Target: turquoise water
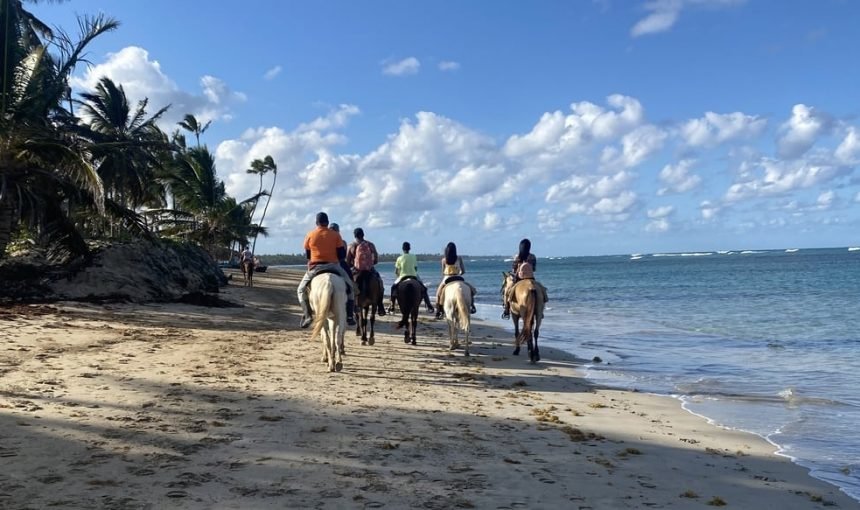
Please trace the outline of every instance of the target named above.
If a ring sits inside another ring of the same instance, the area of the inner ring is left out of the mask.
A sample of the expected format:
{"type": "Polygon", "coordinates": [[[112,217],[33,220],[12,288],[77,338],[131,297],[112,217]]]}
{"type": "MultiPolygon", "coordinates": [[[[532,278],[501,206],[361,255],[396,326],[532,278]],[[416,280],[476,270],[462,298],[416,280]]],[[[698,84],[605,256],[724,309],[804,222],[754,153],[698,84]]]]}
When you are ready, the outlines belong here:
{"type": "MultiPolygon", "coordinates": [[[[780,453],[811,469],[812,475],[835,484],[860,501],[860,390],[860,250],[833,249],[655,254],[594,257],[538,258],[537,278],[548,287],[551,300],[541,332],[542,343],[565,350],[589,360],[598,355],[605,363],[587,365],[587,377],[601,384],[677,396],[686,408],[721,425],[760,434],[779,447],[780,453]]],[[[478,288],[479,317],[510,327],[510,322],[499,320],[501,272],[511,267],[506,260],[467,260],[467,279],[478,288]]],[[[438,283],[437,264],[425,264],[420,271],[426,282],[438,283]]],[[[391,263],[378,266],[388,282],[393,280],[391,263]]]]}

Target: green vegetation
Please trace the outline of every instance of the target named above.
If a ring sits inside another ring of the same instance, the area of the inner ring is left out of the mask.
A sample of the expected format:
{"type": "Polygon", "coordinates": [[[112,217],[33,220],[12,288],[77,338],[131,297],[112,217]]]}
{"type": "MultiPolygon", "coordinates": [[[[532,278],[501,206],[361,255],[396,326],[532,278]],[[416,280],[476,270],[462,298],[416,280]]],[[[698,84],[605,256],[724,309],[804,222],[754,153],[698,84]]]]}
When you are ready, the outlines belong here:
{"type": "Polygon", "coordinates": [[[169,136],[156,124],[169,108],[166,104],[150,114],[147,98],[132,106],[122,85],[102,77],[95,89],[73,98],[68,80],[77,64],[84,62],[86,48],[94,39],[119,27],[118,21],[102,15],[78,18],[80,32],[75,38],[60,30],[54,31],[25,8],[25,0],[0,0],[0,26],[4,27],[0,52],[0,110],[0,260],[5,256],[10,240],[26,238],[59,258],[89,256],[88,242],[95,240],[124,240],[141,237],[179,239],[202,245],[214,259],[228,258],[237,245],[247,244],[267,231],[252,220],[260,198],[272,196],[274,178],[268,191],[263,191],[263,178],[269,172],[276,178],[277,166],[270,156],[253,162],[251,172],[260,174],[260,192],[240,202],[226,194],[224,182],[218,178],[213,155],[199,139],[209,126],[188,114],[178,126],[195,135],[197,146],[189,148],[179,128],[169,136]]]}

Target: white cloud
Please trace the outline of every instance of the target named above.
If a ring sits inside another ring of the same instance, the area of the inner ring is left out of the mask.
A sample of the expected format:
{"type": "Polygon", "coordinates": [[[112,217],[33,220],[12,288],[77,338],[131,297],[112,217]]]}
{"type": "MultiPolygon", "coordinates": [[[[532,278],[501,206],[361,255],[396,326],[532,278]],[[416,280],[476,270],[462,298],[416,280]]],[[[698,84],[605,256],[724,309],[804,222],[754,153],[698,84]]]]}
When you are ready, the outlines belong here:
{"type": "Polygon", "coordinates": [[[323,131],[345,127],[351,117],[360,114],[360,110],[357,106],[349,104],[341,104],[335,109],[331,110],[328,114],[323,117],[319,117],[308,123],[304,123],[299,126],[298,131],[323,131]]]}
{"type": "Polygon", "coordinates": [[[692,190],[698,187],[702,183],[702,178],[698,175],[689,173],[696,162],[690,159],[685,159],[680,161],[675,165],[668,164],[663,167],[659,174],[660,181],[666,185],[658,191],[658,195],[665,195],[671,193],[684,193],[692,190]]]}
{"type": "Polygon", "coordinates": [[[706,112],[702,118],[692,119],[683,124],[680,129],[680,133],[685,142],[692,147],[713,147],[726,142],[737,139],[743,139],[747,140],[757,137],[764,129],[767,123],[766,119],[757,116],[747,115],[740,112],[725,114],[719,114],[712,112],[706,112]]]}
{"type": "Polygon", "coordinates": [[[826,210],[831,208],[835,203],[837,199],[837,196],[835,192],[831,190],[827,190],[829,191],[822,192],[818,197],[816,201],[816,205],[818,209],[822,210],[826,210]]]}
{"type": "Polygon", "coordinates": [[[167,131],[172,131],[177,123],[187,114],[193,114],[202,122],[213,120],[231,120],[233,108],[247,99],[244,94],[231,91],[224,81],[212,76],[205,75],[200,79],[201,95],[195,95],[184,91],[162,71],[160,63],[149,58],[149,54],[144,48],[129,46],[115,53],[109,53],[105,62],[89,67],[82,77],[74,77],[69,81],[76,90],[92,91],[102,77],[108,77],[123,88],[130,101],[136,102],[149,97],[148,114],[155,113],[158,109],[170,105],[170,108],[158,124],[167,131]]]}
{"type": "Polygon", "coordinates": [[[460,62],[452,61],[441,61],[438,65],[439,70],[444,71],[454,71],[458,70],[461,66],[460,62]]]}
{"type": "Polygon", "coordinates": [[[848,128],[848,131],[845,137],[835,151],[834,155],[841,164],[852,165],[860,163],[860,130],[852,126],[848,128]]]}
{"type": "Polygon", "coordinates": [[[854,199],[853,199],[855,203],[860,203],[860,192],[856,192],[858,193],[854,196],[854,199]]]}
{"type": "Polygon", "coordinates": [[[263,76],[265,80],[271,80],[278,76],[283,70],[281,65],[276,65],[265,72],[264,76],[263,76]]]}
{"type": "Polygon", "coordinates": [[[724,196],[724,200],[728,202],[736,202],[741,200],[786,194],[801,189],[807,189],[819,185],[828,183],[836,178],[847,174],[848,170],[826,161],[820,161],[813,159],[804,159],[789,161],[762,158],[761,160],[743,166],[739,181],[731,185],[724,196]]]}
{"type": "Polygon", "coordinates": [[[700,211],[701,215],[704,220],[711,220],[715,218],[717,214],[721,211],[722,207],[719,205],[707,200],[700,203],[700,211]]]}
{"type": "Polygon", "coordinates": [[[650,220],[644,229],[649,232],[661,233],[669,231],[671,227],[670,216],[674,213],[675,209],[673,206],[667,205],[647,210],[647,215],[650,220]]]}
{"type": "Polygon", "coordinates": [[[601,158],[603,165],[610,168],[620,166],[626,168],[632,168],[639,165],[654,153],[660,150],[667,137],[667,133],[654,125],[645,125],[637,128],[631,132],[624,135],[621,139],[621,151],[613,147],[606,147],[603,151],[601,158]]]}
{"type": "Polygon", "coordinates": [[[797,104],[792,109],[792,117],[779,128],[782,134],[777,141],[779,157],[788,159],[800,157],[805,153],[815,144],[819,137],[829,129],[831,123],[828,116],[804,104],[797,104]]]}
{"type": "Polygon", "coordinates": [[[674,206],[668,205],[664,206],[661,206],[654,209],[647,209],[647,216],[652,219],[656,219],[665,218],[672,214],[675,210],[674,206]]]}
{"type": "Polygon", "coordinates": [[[409,57],[396,61],[384,61],[382,70],[383,74],[391,76],[401,76],[412,75],[418,73],[420,69],[420,61],[414,57],[409,57]]]}
{"type": "Polygon", "coordinates": [[[528,157],[531,164],[553,164],[557,161],[566,157],[572,152],[582,148],[593,142],[604,142],[618,137],[640,126],[644,120],[644,111],[639,101],[631,97],[616,94],[608,97],[607,102],[611,109],[606,109],[589,102],[573,103],[570,108],[573,113],[566,115],[560,111],[545,113],[529,133],[522,135],[512,135],[505,144],[504,153],[509,157],[528,157]]]}
{"type": "Polygon", "coordinates": [[[649,14],[637,22],[631,29],[631,36],[635,37],[667,31],[674,26],[680,17],[682,10],[689,6],[722,7],[741,3],[746,0],[653,0],[646,3],[644,7],[649,13],[649,14]]]}
{"type": "Polygon", "coordinates": [[[492,212],[488,212],[484,215],[482,227],[486,230],[491,231],[497,230],[502,224],[501,218],[498,213],[492,212]]]}

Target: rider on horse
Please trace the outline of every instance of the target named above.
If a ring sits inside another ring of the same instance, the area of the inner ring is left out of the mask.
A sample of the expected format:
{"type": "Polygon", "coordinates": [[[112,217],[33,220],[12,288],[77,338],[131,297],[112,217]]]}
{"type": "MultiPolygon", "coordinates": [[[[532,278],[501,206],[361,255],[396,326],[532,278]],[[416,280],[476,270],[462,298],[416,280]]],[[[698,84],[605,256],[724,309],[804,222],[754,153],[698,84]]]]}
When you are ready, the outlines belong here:
{"type": "Polygon", "coordinates": [[[389,312],[394,312],[397,299],[397,294],[398,284],[403,280],[409,278],[415,279],[421,284],[422,290],[422,296],[426,305],[428,312],[433,313],[434,309],[429,299],[427,288],[418,275],[418,261],[415,255],[410,253],[411,247],[410,242],[404,242],[402,245],[403,254],[396,259],[395,266],[395,274],[397,278],[391,288],[391,298],[389,312]]]}
{"type": "MultiPolygon", "coordinates": [[[[381,275],[377,272],[374,266],[378,263],[378,253],[374,244],[366,239],[362,228],[355,228],[354,233],[355,241],[349,244],[346,254],[346,262],[350,266],[355,277],[362,271],[369,271],[372,277],[376,277],[379,281],[380,289],[385,289],[381,275]]],[[[382,290],[380,290],[379,300],[376,304],[377,308],[377,315],[384,316],[386,312],[383,302],[382,290]]]]}
{"type": "Polygon", "coordinates": [[[457,255],[457,249],[455,243],[450,242],[446,245],[445,252],[445,257],[441,260],[442,272],[443,277],[437,290],[436,299],[436,318],[441,319],[444,313],[442,302],[442,292],[446,284],[452,281],[464,281],[470,288],[472,296],[472,303],[470,313],[476,313],[476,309],[474,305],[474,297],[477,292],[474,286],[465,281],[461,275],[465,274],[465,269],[462,257],[457,255]]]}
{"type": "Polygon", "coordinates": [[[503,319],[510,319],[510,314],[511,300],[516,282],[527,279],[534,280],[534,282],[543,292],[544,302],[548,301],[548,296],[546,288],[534,279],[534,272],[536,269],[536,257],[530,252],[531,244],[529,239],[524,239],[520,241],[518,254],[514,258],[512,266],[512,273],[514,277],[514,284],[507,289],[504,295],[504,310],[502,316],[503,319]]]}
{"type": "Polygon", "coordinates": [[[351,326],[355,325],[353,314],[354,305],[353,296],[354,292],[352,280],[347,273],[339,264],[339,259],[343,257],[344,243],[339,233],[329,228],[329,220],[326,212],[319,212],[316,217],[316,223],[317,227],[306,235],[303,246],[308,260],[308,270],[300,282],[297,290],[299,303],[302,309],[303,315],[301,323],[301,328],[307,328],[312,322],[310,306],[308,299],[308,285],[313,277],[322,272],[331,272],[340,275],[347,283],[346,287],[347,297],[347,323],[351,326]]]}

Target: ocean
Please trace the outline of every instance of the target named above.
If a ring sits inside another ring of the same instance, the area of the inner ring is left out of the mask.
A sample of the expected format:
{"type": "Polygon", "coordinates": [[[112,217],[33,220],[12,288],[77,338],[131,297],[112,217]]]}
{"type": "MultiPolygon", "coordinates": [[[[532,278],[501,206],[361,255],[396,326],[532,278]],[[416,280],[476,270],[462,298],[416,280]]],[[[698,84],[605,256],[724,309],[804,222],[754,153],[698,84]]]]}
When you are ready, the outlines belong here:
{"type": "MultiPolygon", "coordinates": [[[[817,249],[649,254],[584,257],[538,258],[536,277],[549,289],[550,300],[541,331],[541,344],[566,350],[586,360],[601,357],[602,363],[586,363],[586,377],[601,385],[669,395],[680,400],[684,408],[718,425],[754,433],[775,444],[779,453],[810,469],[812,475],[836,485],[860,501],[860,325],[860,248],[817,249]]],[[[510,269],[510,261],[503,258],[466,260],[466,279],[478,288],[478,317],[512,330],[511,323],[500,319],[501,272],[510,269]]],[[[418,271],[433,290],[438,282],[438,264],[424,262],[418,271]]],[[[377,265],[388,286],[393,280],[393,263],[377,265]]]]}

